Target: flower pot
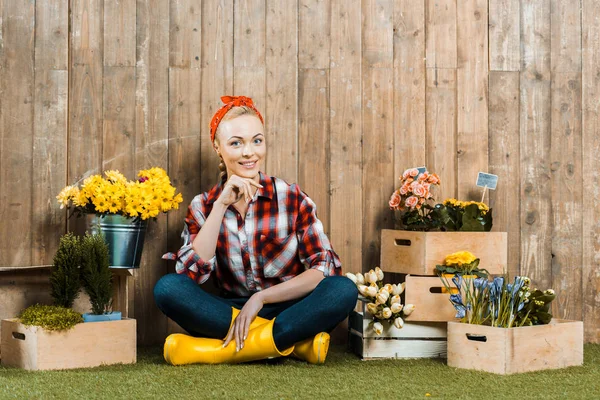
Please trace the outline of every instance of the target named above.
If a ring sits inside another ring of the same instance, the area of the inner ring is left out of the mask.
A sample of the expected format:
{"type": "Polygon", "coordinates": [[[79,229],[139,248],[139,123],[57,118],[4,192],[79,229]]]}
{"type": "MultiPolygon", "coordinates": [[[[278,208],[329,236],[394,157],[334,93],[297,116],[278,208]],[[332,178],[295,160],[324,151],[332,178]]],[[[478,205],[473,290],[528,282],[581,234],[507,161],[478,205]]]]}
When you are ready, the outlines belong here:
{"type": "Polygon", "coordinates": [[[109,266],[112,268],[123,268],[132,269],[139,268],[144,242],[147,225],[147,221],[136,218],[130,218],[115,214],[103,215],[93,214],[88,216],[88,228],[94,234],[99,232],[104,236],[109,248],[109,266]]]}
{"type": "Polygon", "coordinates": [[[122,319],[122,315],[120,311],[115,311],[105,314],[97,314],[85,313],[83,314],[83,318],[84,322],[97,322],[114,321],[118,321],[122,319]]]}

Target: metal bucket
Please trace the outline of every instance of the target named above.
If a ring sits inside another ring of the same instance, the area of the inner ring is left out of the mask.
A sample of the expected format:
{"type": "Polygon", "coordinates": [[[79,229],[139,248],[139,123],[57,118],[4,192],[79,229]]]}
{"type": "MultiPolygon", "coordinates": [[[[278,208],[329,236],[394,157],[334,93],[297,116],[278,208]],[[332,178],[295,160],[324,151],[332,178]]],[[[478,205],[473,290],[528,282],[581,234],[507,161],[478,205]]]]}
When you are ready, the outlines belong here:
{"type": "Polygon", "coordinates": [[[129,218],[119,215],[114,215],[89,215],[88,226],[93,234],[100,232],[107,242],[109,249],[109,260],[110,268],[127,268],[125,269],[139,268],[144,243],[147,221],[133,218],[129,218]]]}

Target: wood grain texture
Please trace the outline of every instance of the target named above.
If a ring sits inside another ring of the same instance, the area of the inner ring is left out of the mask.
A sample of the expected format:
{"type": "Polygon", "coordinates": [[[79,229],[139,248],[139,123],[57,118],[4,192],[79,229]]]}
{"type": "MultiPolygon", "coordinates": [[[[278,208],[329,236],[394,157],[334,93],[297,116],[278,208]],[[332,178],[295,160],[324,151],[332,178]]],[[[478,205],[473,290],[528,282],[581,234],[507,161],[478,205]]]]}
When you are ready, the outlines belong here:
{"type": "MultiPolygon", "coordinates": [[[[169,29],[169,0],[138,0],[136,11],[137,49],[136,84],[136,110],[135,165],[136,171],[155,166],[161,167],[168,171],[168,99],[169,29]]],[[[155,223],[149,224],[146,234],[144,251],[142,256],[140,269],[134,271],[134,315],[138,325],[138,343],[144,345],[161,344],[167,333],[167,318],[156,306],[153,294],[154,285],[167,271],[166,261],[161,260],[161,256],[169,250],[176,250],[176,248],[167,248],[168,220],[172,218],[170,213],[159,217],[155,223]]],[[[189,199],[185,199],[180,206],[185,208],[189,199]]]]}
{"type": "Polygon", "coordinates": [[[427,145],[426,166],[431,173],[437,173],[441,181],[441,185],[433,190],[433,194],[437,201],[442,201],[447,198],[455,198],[457,194],[458,179],[457,174],[456,147],[456,117],[457,113],[456,80],[456,69],[447,69],[427,68],[426,73],[426,141],[427,145]]]}
{"type": "Polygon", "coordinates": [[[102,120],[103,112],[103,65],[103,38],[102,34],[103,20],[103,2],[99,0],[88,1],[74,0],[71,5],[71,31],[70,44],[71,48],[69,96],[69,134],[67,151],[69,156],[67,179],[68,184],[81,183],[85,177],[101,172],[101,165],[103,126],[102,120]]]}
{"type": "Polygon", "coordinates": [[[47,2],[41,1],[36,3],[35,18],[35,66],[36,70],[68,70],[68,51],[69,19],[68,2],[61,1],[47,2]]]}
{"type": "Polygon", "coordinates": [[[298,52],[298,0],[282,1],[268,0],[266,22],[267,29],[266,38],[267,47],[266,58],[267,71],[266,76],[266,123],[268,154],[266,162],[266,172],[270,175],[279,177],[290,183],[298,181],[298,102],[298,66],[297,62],[298,52]]]}
{"type": "Polygon", "coordinates": [[[399,178],[405,169],[420,166],[426,166],[426,121],[425,100],[426,88],[425,47],[425,1],[403,0],[395,0],[394,5],[394,147],[394,177],[399,178]]]}
{"type": "Polygon", "coordinates": [[[298,130],[299,154],[298,183],[300,187],[316,203],[318,216],[322,223],[326,234],[329,233],[329,188],[329,143],[330,139],[329,134],[330,111],[329,104],[329,75],[327,69],[299,69],[298,100],[299,123],[298,130]]]}
{"type": "Polygon", "coordinates": [[[520,109],[521,219],[521,274],[530,277],[536,286],[547,288],[551,286],[551,254],[552,232],[551,196],[550,147],[550,128],[551,113],[550,92],[551,81],[550,70],[550,1],[528,1],[521,2],[522,38],[522,69],[520,83],[520,109]]]}
{"type": "Polygon", "coordinates": [[[67,146],[67,112],[68,90],[68,70],[48,70],[40,68],[36,70],[35,82],[33,149],[33,170],[32,179],[35,183],[32,187],[32,255],[31,264],[36,265],[52,264],[54,255],[58,247],[60,236],[66,229],[66,211],[60,209],[55,197],[66,185],[67,159],[65,150],[67,146]]]}
{"type": "Polygon", "coordinates": [[[444,287],[440,278],[436,276],[430,277],[422,277],[406,276],[405,304],[415,304],[415,310],[407,319],[414,322],[415,321],[442,322],[455,320],[456,311],[449,299],[449,294],[439,292],[444,287]]]}
{"type": "Polygon", "coordinates": [[[520,71],[520,4],[519,0],[489,0],[489,62],[491,71],[520,71]]]}
{"type": "Polygon", "coordinates": [[[331,12],[332,2],[327,0],[299,0],[298,9],[298,65],[299,69],[308,68],[328,69],[330,65],[330,47],[331,33],[330,28],[332,21],[332,17],[331,12]]]}
{"type": "Polygon", "coordinates": [[[478,172],[488,172],[488,35],[487,0],[465,0],[458,2],[457,15],[458,62],[457,77],[457,100],[458,104],[457,121],[457,152],[458,198],[462,200],[474,200],[481,201],[483,189],[475,185],[478,172]]]}
{"type": "Polygon", "coordinates": [[[552,72],[581,72],[582,67],[581,50],[581,34],[582,30],[581,17],[581,0],[551,0],[551,54],[552,72]]]}
{"type": "Polygon", "coordinates": [[[582,5],[582,151],[582,177],[584,184],[584,194],[582,202],[582,209],[584,213],[582,235],[583,246],[582,259],[583,266],[582,275],[583,315],[586,342],[600,343],[600,281],[600,159],[598,155],[600,151],[600,3],[590,0],[583,0],[582,5]]]}
{"type": "Polygon", "coordinates": [[[104,1],[104,66],[135,66],[136,60],[136,0],[104,1]]]}
{"type": "Polygon", "coordinates": [[[557,298],[553,305],[553,313],[557,318],[578,320],[582,319],[582,293],[581,288],[582,280],[582,219],[583,183],[582,178],[581,73],[554,73],[552,83],[552,119],[551,156],[553,229],[552,236],[552,287],[556,292],[557,298]]]}
{"type": "MultiPolygon", "coordinates": [[[[205,39],[202,33],[201,24],[205,18],[202,12],[202,4],[192,0],[170,0],[169,20],[169,66],[183,68],[199,68],[201,64],[201,58],[202,46],[205,39]]],[[[221,14],[223,4],[218,4],[221,14]]],[[[216,6],[215,1],[201,3],[209,3],[216,6]]],[[[212,14],[210,18],[216,18],[212,14]]]]}
{"type": "Polygon", "coordinates": [[[32,192],[34,117],[34,54],[35,4],[31,2],[7,2],[2,3],[1,13],[3,34],[0,42],[3,48],[0,58],[0,91],[4,100],[0,104],[0,218],[3,222],[0,226],[0,266],[30,265],[32,258],[32,207],[31,200],[32,192]]]}
{"type": "Polygon", "coordinates": [[[103,123],[102,170],[118,170],[129,179],[135,179],[136,171],[134,171],[135,151],[135,67],[104,67],[103,82],[103,123]]]}
{"type": "MultiPolygon", "coordinates": [[[[201,81],[191,82],[189,83],[196,85],[200,82],[201,96],[200,132],[201,154],[200,159],[201,191],[206,191],[216,184],[219,173],[218,167],[219,159],[214,150],[210,141],[209,124],[214,114],[222,104],[220,100],[221,96],[233,94],[233,56],[234,52],[233,35],[233,0],[220,0],[202,3],[202,18],[201,81]]],[[[196,163],[195,171],[199,171],[196,163]]]]}
{"type": "Polygon", "coordinates": [[[362,224],[363,206],[362,195],[357,195],[362,187],[362,131],[361,95],[362,91],[361,76],[361,33],[360,28],[361,15],[360,0],[332,0],[332,9],[331,44],[330,91],[330,212],[330,239],[342,262],[344,271],[353,272],[363,272],[362,259],[362,224]]]}
{"type": "Polygon", "coordinates": [[[234,58],[234,74],[233,91],[236,96],[244,95],[252,98],[258,109],[263,113],[266,102],[266,26],[265,22],[266,0],[237,0],[234,5],[234,40],[233,44],[234,58]]]}
{"type": "Polygon", "coordinates": [[[490,200],[489,204],[493,211],[493,231],[508,232],[508,272],[511,277],[520,274],[519,268],[521,244],[520,215],[520,187],[514,183],[520,181],[520,162],[519,109],[519,72],[509,72],[491,71],[489,78],[489,144],[490,152],[489,157],[490,173],[498,175],[498,187],[489,193],[490,200]]]}
{"type": "Polygon", "coordinates": [[[457,68],[457,0],[427,0],[426,23],[426,64],[427,68],[457,68]]]}

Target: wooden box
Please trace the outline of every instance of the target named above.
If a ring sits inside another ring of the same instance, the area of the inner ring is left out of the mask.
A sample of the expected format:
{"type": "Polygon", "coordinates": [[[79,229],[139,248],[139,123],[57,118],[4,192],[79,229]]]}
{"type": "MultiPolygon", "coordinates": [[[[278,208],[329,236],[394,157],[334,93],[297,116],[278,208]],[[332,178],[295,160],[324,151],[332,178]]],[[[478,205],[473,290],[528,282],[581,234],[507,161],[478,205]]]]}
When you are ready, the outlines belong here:
{"type": "Polygon", "coordinates": [[[557,320],[553,319],[550,324],[506,329],[487,326],[475,325],[452,322],[448,322],[448,365],[453,367],[478,370],[501,374],[508,374],[583,365],[583,323],[579,321],[557,320]]]}
{"type": "Polygon", "coordinates": [[[364,360],[388,358],[446,358],[446,350],[447,324],[436,322],[418,322],[406,321],[402,329],[398,329],[392,323],[383,322],[384,330],[381,335],[377,335],[369,324],[372,320],[369,313],[364,309],[365,305],[363,302],[360,312],[354,311],[350,313],[348,325],[349,331],[349,348],[364,360]]]}
{"type": "Polygon", "coordinates": [[[2,326],[0,343],[2,358],[0,363],[4,366],[12,366],[32,370],[46,370],[80,368],[121,363],[126,364],[136,363],[137,352],[136,347],[136,319],[123,319],[119,321],[84,323],[77,324],[74,328],[66,331],[48,331],[40,327],[26,326],[14,319],[6,319],[1,322],[2,326]]]}
{"type": "Polygon", "coordinates": [[[381,270],[388,272],[419,275],[435,275],[435,267],[443,263],[445,256],[460,251],[469,251],[481,260],[480,268],[487,269],[490,274],[502,274],[506,270],[507,262],[507,232],[419,232],[383,229],[381,236],[381,270]]]}
{"type": "Polygon", "coordinates": [[[456,310],[450,301],[448,293],[442,293],[443,283],[439,277],[435,276],[431,277],[414,276],[406,275],[406,284],[404,298],[404,304],[413,304],[417,307],[410,316],[410,321],[431,321],[440,322],[455,321],[456,310]]]}

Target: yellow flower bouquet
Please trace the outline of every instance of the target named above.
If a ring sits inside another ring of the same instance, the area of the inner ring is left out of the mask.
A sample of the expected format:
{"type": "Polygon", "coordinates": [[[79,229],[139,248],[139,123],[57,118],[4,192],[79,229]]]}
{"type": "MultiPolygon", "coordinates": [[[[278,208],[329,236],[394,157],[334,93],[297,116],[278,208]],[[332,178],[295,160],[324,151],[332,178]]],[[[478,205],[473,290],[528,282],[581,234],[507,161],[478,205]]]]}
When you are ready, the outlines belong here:
{"type": "Polygon", "coordinates": [[[176,188],[172,186],[166,171],[161,168],[156,167],[139,171],[137,180],[129,181],[117,170],[104,171],[105,178],[100,175],[93,175],[85,179],[80,187],[73,185],[65,187],[57,197],[62,209],[73,207],[76,214],[116,214],[131,218],[137,218],[144,220],[157,217],[160,212],[165,213],[172,209],[178,209],[179,205],[183,200],[181,193],[176,193],[176,188]]]}
{"type": "Polygon", "coordinates": [[[478,277],[482,277],[487,278],[488,274],[489,274],[487,270],[478,268],[481,260],[469,251],[459,251],[446,256],[442,265],[437,265],[435,270],[438,275],[448,274],[457,275],[474,275],[478,277]]]}

